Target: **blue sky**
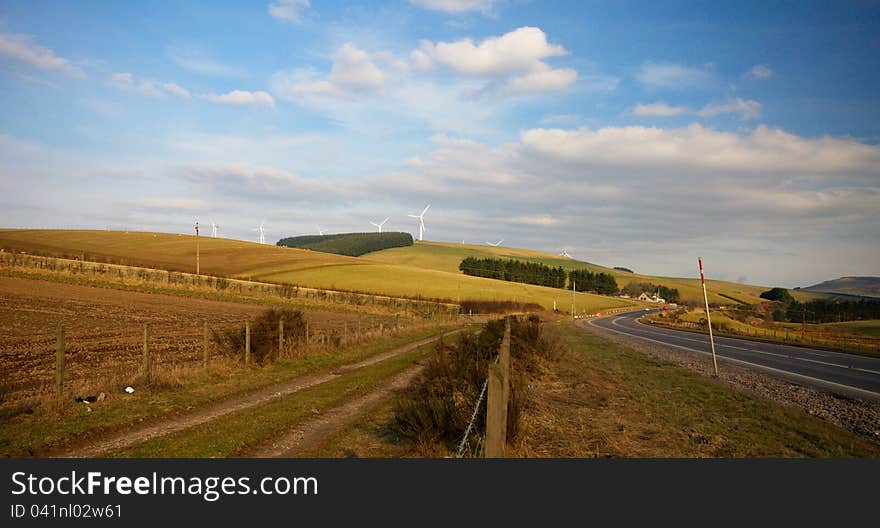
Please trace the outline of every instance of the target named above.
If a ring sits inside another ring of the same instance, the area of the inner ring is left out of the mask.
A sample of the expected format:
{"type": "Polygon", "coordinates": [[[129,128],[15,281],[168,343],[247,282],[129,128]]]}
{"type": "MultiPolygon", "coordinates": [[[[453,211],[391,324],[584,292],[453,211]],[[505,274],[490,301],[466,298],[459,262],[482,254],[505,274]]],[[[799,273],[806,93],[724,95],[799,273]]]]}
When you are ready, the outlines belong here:
{"type": "Polygon", "coordinates": [[[407,215],[429,204],[427,239],[478,243],[505,238],[505,245],[567,252],[581,259],[656,274],[694,276],[696,255],[703,255],[710,276],[770,285],[806,285],[842,275],[880,275],[880,57],[880,8],[876,3],[746,2],[558,2],[518,0],[404,0],[380,2],[273,1],[269,2],[0,2],[0,226],[140,229],[188,233],[194,220],[219,223],[221,236],[256,240],[255,226],[265,219],[270,240],[318,230],[358,231],[387,216],[386,229],[418,231],[407,215]]]}

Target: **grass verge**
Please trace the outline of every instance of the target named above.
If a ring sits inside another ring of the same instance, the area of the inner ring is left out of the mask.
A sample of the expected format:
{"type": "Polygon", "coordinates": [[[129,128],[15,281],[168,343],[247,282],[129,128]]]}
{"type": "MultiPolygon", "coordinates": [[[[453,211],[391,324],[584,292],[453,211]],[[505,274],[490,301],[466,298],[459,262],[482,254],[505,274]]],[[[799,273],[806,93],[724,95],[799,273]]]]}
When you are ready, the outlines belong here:
{"type": "Polygon", "coordinates": [[[568,348],[551,375],[537,383],[533,392],[533,406],[526,414],[526,434],[513,453],[520,456],[596,457],[880,457],[880,445],[794,408],[786,407],[761,397],[737,390],[673,364],[648,358],[632,349],[564,323],[557,326],[559,337],[568,348]]]}
{"type": "Polygon", "coordinates": [[[418,348],[410,352],[348,373],[336,379],[283,397],[277,401],[228,415],[201,426],[151,440],[127,449],[110,454],[115,457],[224,457],[236,455],[257,444],[266,441],[283,432],[289,427],[319,414],[322,409],[329,409],[370,391],[388,378],[410,366],[412,362],[428,353],[436,345],[432,343],[418,348]]]}

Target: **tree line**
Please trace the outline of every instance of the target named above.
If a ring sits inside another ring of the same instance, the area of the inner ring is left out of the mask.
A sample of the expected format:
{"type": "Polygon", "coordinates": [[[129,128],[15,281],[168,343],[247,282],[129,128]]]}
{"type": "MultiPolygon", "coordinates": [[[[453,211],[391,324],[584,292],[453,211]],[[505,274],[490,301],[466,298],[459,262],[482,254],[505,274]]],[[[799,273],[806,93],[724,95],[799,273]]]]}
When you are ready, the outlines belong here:
{"type": "Polygon", "coordinates": [[[323,252],[357,257],[365,254],[390,248],[410,246],[414,244],[410,233],[398,232],[374,232],[372,233],[349,233],[322,235],[307,235],[283,238],[277,242],[278,246],[307,249],[323,252]]]}
{"type": "Polygon", "coordinates": [[[774,321],[795,322],[804,322],[816,324],[846,321],[880,319],[880,301],[864,299],[856,301],[852,300],[820,299],[804,302],[798,302],[785,288],[774,288],[760,294],[761,298],[778,302],[780,305],[772,314],[774,321]]]}
{"type": "Polygon", "coordinates": [[[545,264],[534,262],[527,262],[511,259],[485,258],[467,257],[460,262],[459,270],[468,275],[557,288],[572,289],[573,284],[578,292],[594,292],[606,295],[612,295],[618,293],[618,286],[615,279],[611,274],[583,269],[566,272],[562,267],[552,267],[545,264]]]}
{"type": "Polygon", "coordinates": [[[467,275],[558,288],[565,288],[567,273],[562,267],[551,267],[544,264],[533,262],[526,262],[510,259],[483,258],[467,257],[461,261],[458,269],[467,275]]]}
{"type": "Polygon", "coordinates": [[[614,277],[608,273],[598,272],[592,272],[585,269],[570,271],[568,275],[569,279],[567,289],[575,289],[582,292],[594,292],[605,295],[612,295],[618,293],[618,286],[614,277]]]}

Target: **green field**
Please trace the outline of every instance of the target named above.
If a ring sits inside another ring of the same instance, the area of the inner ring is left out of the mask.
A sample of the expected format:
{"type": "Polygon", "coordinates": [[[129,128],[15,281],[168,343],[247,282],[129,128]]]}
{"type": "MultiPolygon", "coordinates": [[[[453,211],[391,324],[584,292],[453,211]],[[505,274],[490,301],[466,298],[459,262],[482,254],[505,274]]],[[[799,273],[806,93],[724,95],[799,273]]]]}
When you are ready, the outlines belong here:
{"type": "MultiPolygon", "coordinates": [[[[355,291],[385,295],[460,300],[508,300],[539,303],[546,308],[552,308],[555,300],[561,310],[570,310],[572,295],[563,290],[467,276],[460,273],[360,258],[225,239],[202,238],[200,242],[201,271],[205,274],[293,284],[300,286],[355,291]]],[[[194,236],[154,233],[109,231],[31,230],[0,230],[0,248],[50,256],[58,256],[129,265],[190,272],[194,272],[196,253],[194,236]]],[[[626,306],[631,303],[614,298],[581,293],[576,295],[576,311],[591,311],[626,306]]]]}
{"type": "MultiPolygon", "coordinates": [[[[390,249],[367,254],[362,257],[373,261],[458,273],[458,265],[465,257],[492,258],[509,258],[525,261],[540,262],[553,267],[561,266],[565,269],[585,269],[612,274],[620,287],[633,282],[647,282],[672,288],[677,288],[685,301],[702,301],[702,290],[698,279],[660,277],[629,273],[589,263],[532,250],[451,243],[429,242],[417,242],[414,246],[390,249]]],[[[747,303],[759,303],[759,294],[769,287],[748,285],[722,281],[707,280],[710,302],[726,304],[736,304],[733,300],[718,294],[724,294],[747,303]]],[[[791,291],[798,300],[818,297],[818,295],[807,292],[791,291]]]]}

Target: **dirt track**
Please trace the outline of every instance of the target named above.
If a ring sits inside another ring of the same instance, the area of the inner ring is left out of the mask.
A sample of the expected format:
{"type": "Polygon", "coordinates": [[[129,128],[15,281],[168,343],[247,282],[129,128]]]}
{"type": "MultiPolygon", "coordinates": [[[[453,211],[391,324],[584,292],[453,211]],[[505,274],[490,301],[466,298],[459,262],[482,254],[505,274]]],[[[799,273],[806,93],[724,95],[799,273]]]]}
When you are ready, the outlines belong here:
{"type": "Polygon", "coordinates": [[[352,423],[376,404],[409,385],[423,369],[423,365],[413,365],[389,379],[386,384],[373,391],[352,400],[304,423],[296,425],[279,437],[273,439],[258,447],[245,452],[243,456],[262,458],[294,457],[316,446],[327,437],[352,423]]]}
{"type": "MultiPolygon", "coordinates": [[[[417,341],[403,346],[336,369],[331,372],[309,375],[266,387],[243,396],[239,395],[208,406],[196,409],[186,414],[143,427],[132,429],[85,446],[68,450],[54,455],[61,457],[97,457],[156,438],[203,424],[228,414],[267,403],[273,400],[334,379],[347,372],[368,366],[409,352],[421,346],[458,332],[457,330],[417,341]]],[[[343,424],[340,417],[338,422],[318,424],[313,424],[306,430],[306,434],[321,426],[321,432],[343,424]]],[[[394,377],[388,385],[375,393],[389,391],[406,381],[399,375],[394,377]]],[[[347,417],[358,411],[361,407],[347,409],[347,417]]],[[[414,374],[412,367],[404,372],[414,374]]],[[[380,397],[372,392],[369,396],[380,397]]],[[[359,401],[367,397],[362,397],[354,401],[359,401]]],[[[361,403],[365,407],[369,402],[361,403]]],[[[341,408],[349,407],[349,403],[341,408]]]]}

